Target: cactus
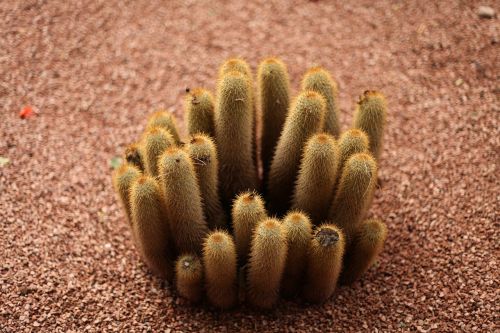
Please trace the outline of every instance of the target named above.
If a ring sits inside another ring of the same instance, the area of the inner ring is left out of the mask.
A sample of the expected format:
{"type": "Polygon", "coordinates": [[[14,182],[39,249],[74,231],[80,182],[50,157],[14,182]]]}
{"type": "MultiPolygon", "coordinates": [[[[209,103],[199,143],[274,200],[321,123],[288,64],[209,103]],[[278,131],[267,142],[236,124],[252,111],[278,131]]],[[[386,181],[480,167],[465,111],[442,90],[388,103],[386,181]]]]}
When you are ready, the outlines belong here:
{"type": "Polygon", "coordinates": [[[267,177],[276,146],[287,115],[290,97],[290,91],[288,74],[286,65],[278,59],[274,58],[268,58],[261,62],[258,69],[258,96],[262,118],[261,156],[262,161],[264,184],[267,184],[267,177]]]}
{"type": "Polygon", "coordinates": [[[157,127],[163,128],[171,134],[177,145],[181,142],[178,132],[175,120],[172,113],[164,110],[160,110],[152,114],[148,120],[147,128],[150,129],[157,127]]]}
{"type": "Polygon", "coordinates": [[[305,146],[294,194],[292,208],[302,210],[307,213],[315,224],[318,224],[326,218],[332,199],[334,187],[337,175],[339,156],[339,150],[336,141],[333,136],[323,133],[312,136],[305,146]]]}
{"type": "Polygon", "coordinates": [[[283,221],[283,226],[285,231],[287,243],[287,257],[281,287],[282,293],[287,297],[291,297],[296,295],[303,280],[305,270],[307,263],[307,254],[309,249],[312,232],[312,225],[308,217],[304,214],[298,211],[292,211],[286,215],[283,221]]]}
{"type": "Polygon", "coordinates": [[[267,219],[259,223],[254,233],[252,241],[251,252],[248,264],[248,300],[254,306],[265,309],[270,309],[277,301],[279,294],[281,278],[283,273],[287,254],[287,247],[286,236],[283,228],[279,221],[275,219],[267,219]]]}
{"type": "Polygon", "coordinates": [[[252,126],[253,119],[252,112],[252,95],[250,81],[245,75],[235,71],[231,71],[222,76],[218,83],[218,89],[215,118],[216,140],[219,157],[219,177],[221,184],[221,192],[223,203],[229,205],[235,195],[246,190],[251,190],[256,188],[257,175],[253,159],[252,150],[252,144],[253,140],[252,131],[252,126]]]}
{"type": "Polygon", "coordinates": [[[380,155],[382,151],[382,146],[383,134],[385,126],[387,109],[385,97],[381,93],[374,91],[365,91],[363,96],[358,102],[354,116],[354,127],[363,130],[368,135],[370,147],[368,148],[377,161],[380,159],[380,155]]]}
{"type": "Polygon", "coordinates": [[[245,263],[248,257],[249,252],[254,231],[259,222],[267,218],[267,213],[265,208],[265,204],[261,196],[254,192],[244,192],[236,197],[232,210],[232,217],[233,229],[238,256],[241,263],[245,263]]]}
{"type": "Polygon", "coordinates": [[[173,278],[173,265],[171,249],[170,233],[160,188],[155,179],[149,176],[141,176],[132,183],[130,198],[133,234],[143,258],[152,271],[170,280],[173,278]]]}
{"type": "Polygon", "coordinates": [[[338,138],[340,134],[340,130],[339,115],[337,103],[338,97],[338,90],[336,82],[331,77],[328,71],[320,67],[313,67],[307,71],[302,81],[302,89],[315,91],[321,94],[325,99],[326,105],[324,131],[327,133],[332,135],[336,138],[338,138]]]}
{"type": "Polygon", "coordinates": [[[378,256],[381,252],[387,235],[387,229],[385,225],[382,221],[374,219],[370,219],[361,223],[356,232],[353,243],[349,248],[346,255],[344,269],[341,276],[341,282],[345,284],[351,284],[367,271],[373,264],[378,256]]]}
{"type": "Polygon", "coordinates": [[[140,144],[135,143],[128,146],[127,147],[125,151],[125,160],[130,164],[135,166],[142,172],[144,172],[144,162],[143,155],[141,151],[140,144]]]}
{"type": "Polygon", "coordinates": [[[158,176],[158,159],[161,154],[169,147],[175,144],[173,137],[170,132],[161,128],[157,127],[153,127],[146,131],[142,139],[142,149],[144,157],[144,161],[145,171],[150,175],[154,176],[158,176]]]}
{"type": "Polygon", "coordinates": [[[214,101],[212,95],[208,90],[200,88],[187,92],[185,99],[185,110],[187,122],[188,132],[193,135],[202,133],[215,138],[214,109],[214,101]]]}
{"type": "Polygon", "coordinates": [[[195,170],[188,153],[177,147],[173,146],[167,149],[159,158],[159,170],[161,183],[164,193],[168,219],[170,223],[174,241],[176,248],[179,253],[201,253],[202,242],[208,231],[208,227],[203,214],[200,192],[196,177],[195,170]]]}
{"type": "Polygon", "coordinates": [[[302,151],[305,144],[309,137],[322,129],[325,110],[325,105],[324,98],[316,92],[311,91],[307,91],[300,94],[295,100],[286,119],[282,134],[279,139],[269,173],[268,190],[269,205],[275,214],[283,215],[289,207],[294,186],[299,168],[302,151]]]}
{"type": "Polygon", "coordinates": [[[188,254],[178,257],[176,264],[176,287],[179,294],[188,300],[193,303],[198,303],[202,299],[203,293],[203,268],[200,259],[195,255],[188,254]]]}
{"type": "Polygon", "coordinates": [[[207,296],[212,305],[224,309],[232,307],[236,303],[237,297],[237,257],[234,243],[230,235],[225,232],[217,231],[211,233],[205,241],[203,249],[203,258],[205,270],[206,282],[207,296]]]}
{"type": "Polygon", "coordinates": [[[244,60],[235,58],[224,62],[220,68],[215,99],[206,89],[186,90],[184,109],[190,139],[184,144],[178,134],[173,114],[163,111],[152,114],[140,142],[126,147],[125,154],[126,163],[113,173],[113,184],[130,223],[135,244],[144,260],[153,272],[175,281],[178,293],[192,302],[199,302],[205,298],[217,308],[226,309],[244,301],[264,310],[273,307],[280,295],[284,297],[301,296],[311,302],[322,302],[332,295],[338,282],[349,284],[359,278],[372,264],[382,250],[387,231],[385,225],[378,220],[364,220],[373,199],[386,114],[385,98],[379,93],[367,91],[358,103],[352,129],[339,135],[337,87],[327,71],[318,67],[307,70],[301,84],[301,92],[290,104],[290,88],[286,65],[276,58],[268,58],[259,63],[255,99],[251,68],[244,60]],[[262,134],[256,146],[256,134],[262,134]]]}
{"type": "Polygon", "coordinates": [[[130,226],[132,221],[130,201],[130,192],[131,186],[134,180],[141,176],[141,172],[134,166],[130,164],[126,163],[120,166],[113,174],[113,181],[114,187],[125,210],[129,224],[130,226]]]}
{"type": "Polygon", "coordinates": [[[332,295],[335,290],[342,266],[342,260],[345,246],[344,237],[341,231],[333,225],[324,224],[317,229],[313,238],[311,241],[308,256],[306,277],[306,281],[303,292],[304,298],[310,302],[319,303],[326,301],[332,295]]]}
{"type": "Polygon", "coordinates": [[[335,197],[329,211],[329,219],[342,229],[345,235],[347,244],[350,244],[353,234],[361,220],[365,211],[375,185],[377,173],[377,166],[375,161],[371,155],[367,153],[359,153],[350,157],[345,164],[335,197]]]}
{"type": "Polygon", "coordinates": [[[211,138],[202,134],[195,134],[191,140],[187,148],[196,172],[197,177],[202,199],[204,212],[210,229],[223,228],[227,228],[225,213],[221,204],[218,189],[218,165],[217,152],[214,144],[211,138]]]}

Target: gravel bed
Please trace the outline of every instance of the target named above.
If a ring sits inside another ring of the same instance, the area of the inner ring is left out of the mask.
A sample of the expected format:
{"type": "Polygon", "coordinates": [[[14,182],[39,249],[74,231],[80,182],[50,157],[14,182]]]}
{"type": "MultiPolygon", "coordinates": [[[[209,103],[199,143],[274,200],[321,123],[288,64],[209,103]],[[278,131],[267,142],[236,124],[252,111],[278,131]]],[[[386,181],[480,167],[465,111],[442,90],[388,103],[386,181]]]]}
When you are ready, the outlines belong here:
{"type": "Polygon", "coordinates": [[[498,77],[500,29],[497,16],[477,12],[481,4],[500,11],[495,1],[352,1],[158,1],[4,1],[0,2],[0,284],[0,332],[272,332],[460,332],[496,332],[500,331],[499,244],[499,180],[497,166],[500,154],[498,77]],[[255,71],[259,59],[276,54],[288,64],[295,93],[301,76],[311,66],[321,64],[331,71],[339,83],[343,129],[350,124],[354,102],[365,89],[383,90],[389,101],[389,117],[380,171],[380,184],[371,213],[387,221],[389,237],[378,264],[351,287],[340,287],[328,303],[315,307],[295,302],[283,302],[270,314],[243,308],[221,313],[206,307],[190,307],[140,262],[122,212],[112,190],[110,160],[141,133],[147,114],[159,107],[172,108],[181,119],[183,95],[187,87],[205,86],[213,90],[218,64],[231,55],[246,57],[255,71]],[[18,116],[24,106],[32,106],[36,114],[24,120],[18,116]]]}

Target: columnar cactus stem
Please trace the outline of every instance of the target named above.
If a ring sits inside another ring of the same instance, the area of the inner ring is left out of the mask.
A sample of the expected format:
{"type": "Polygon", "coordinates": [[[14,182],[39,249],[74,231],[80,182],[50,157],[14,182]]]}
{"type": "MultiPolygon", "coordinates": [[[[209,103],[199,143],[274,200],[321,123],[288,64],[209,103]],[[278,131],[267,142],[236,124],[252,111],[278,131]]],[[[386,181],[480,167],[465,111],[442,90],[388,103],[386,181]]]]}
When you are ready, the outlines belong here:
{"type": "Polygon", "coordinates": [[[275,219],[268,219],[259,223],[254,233],[250,258],[248,264],[248,299],[251,304],[257,307],[265,309],[269,309],[278,301],[281,280],[285,265],[287,250],[286,236],[283,228],[279,221],[275,219]]]}
{"type": "Polygon", "coordinates": [[[187,93],[185,99],[185,108],[188,130],[189,134],[193,135],[202,133],[215,138],[214,108],[214,101],[212,95],[207,89],[197,88],[187,93]]]}
{"type": "Polygon", "coordinates": [[[340,155],[339,159],[338,168],[338,176],[334,188],[334,196],[338,189],[338,184],[345,164],[348,159],[353,155],[359,153],[367,153],[369,148],[369,143],[368,136],[361,130],[353,128],[346,131],[342,134],[338,142],[340,155]]]}
{"type": "Polygon", "coordinates": [[[295,100],[286,119],[282,133],[278,142],[270,170],[268,184],[268,192],[269,204],[274,213],[282,215],[286,212],[291,203],[291,199],[300,164],[301,157],[304,145],[310,136],[322,130],[325,110],[325,105],[324,98],[316,92],[311,91],[307,91],[300,94],[295,100]]]}
{"type": "Polygon", "coordinates": [[[340,154],[339,161],[339,173],[341,173],[344,165],[348,158],[357,153],[364,153],[368,152],[369,147],[369,143],[368,136],[362,130],[356,129],[350,129],[343,133],[340,138],[338,142],[340,154]]]}
{"type": "Polygon", "coordinates": [[[385,98],[378,92],[366,91],[357,104],[352,128],[340,135],[337,85],[328,72],[320,67],[311,68],[305,73],[298,96],[290,104],[290,85],[286,65],[277,58],[265,58],[258,66],[256,96],[250,66],[243,59],[233,58],[223,63],[219,70],[215,99],[206,88],[186,89],[184,108],[189,140],[181,142],[172,112],[158,111],[149,118],[146,130],[139,142],[127,146],[124,158],[126,162],[113,173],[113,184],[127,215],[135,243],[146,264],[156,273],[170,280],[174,279],[179,295],[194,303],[202,301],[206,295],[209,302],[217,308],[226,309],[243,302],[262,309],[272,309],[280,296],[291,298],[301,295],[309,302],[324,302],[334,293],[338,280],[349,285],[368,270],[382,250],[387,234],[387,227],[380,220],[364,220],[373,199],[377,176],[377,160],[380,156],[387,111],[385,98]]]}
{"type": "Polygon", "coordinates": [[[239,72],[234,71],[226,73],[219,81],[215,117],[216,141],[219,157],[219,177],[221,184],[222,201],[228,206],[236,195],[243,191],[255,189],[257,184],[257,174],[252,155],[252,147],[253,139],[252,130],[253,114],[252,94],[250,80],[239,72]]]}
{"type": "Polygon", "coordinates": [[[254,85],[252,73],[251,69],[248,63],[244,60],[240,58],[230,58],[222,64],[219,70],[219,79],[231,72],[238,72],[244,75],[248,80],[250,88],[251,100],[250,104],[252,119],[252,123],[251,127],[252,131],[252,157],[256,170],[258,170],[258,161],[256,141],[257,131],[258,126],[261,120],[258,111],[255,106],[254,85]]]}
{"type": "Polygon", "coordinates": [[[290,92],[288,72],[285,64],[276,58],[269,58],[262,61],[259,66],[257,78],[258,80],[258,96],[262,118],[261,157],[262,161],[264,184],[267,184],[267,177],[274,152],[284,125],[288,110],[290,98],[290,92]]]}
{"type": "Polygon", "coordinates": [[[187,148],[193,164],[195,168],[202,199],[204,212],[210,229],[227,228],[225,212],[222,207],[219,195],[218,186],[218,161],[216,148],[212,140],[209,136],[202,134],[195,134],[192,138],[187,148]]]}
{"type": "Polygon", "coordinates": [[[354,233],[364,214],[376,182],[377,172],[377,166],[375,161],[371,155],[366,153],[359,153],[350,157],[345,164],[335,197],[329,213],[329,219],[339,227],[341,228],[345,235],[347,244],[350,244],[354,233]]]}
{"type": "Polygon", "coordinates": [[[325,121],[325,126],[324,128],[325,132],[330,134],[337,138],[339,137],[340,133],[339,113],[337,104],[338,96],[338,90],[336,82],[331,77],[328,71],[320,67],[315,67],[308,70],[305,75],[302,82],[302,89],[315,91],[321,94],[325,99],[326,104],[325,121]]]}
{"type": "Polygon", "coordinates": [[[203,267],[200,259],[195,255],[188,254],[178,257],[176,264],[176,288],[180,295],[193,303],[197,303],[203,298],[203,267]]]}
{"type": "Polygon", "coordinates": [[[142,149],[144,157],[144,161],[145,169],[146,173],[152,176],[158,176],[158,159],[161,154],[169,147],[174,145],[175,143],[174,139],[170,132],[166,130],[159,127],[154,127],[146,131],[142,139],[142,149]]]}
{"type": "Polygon", "coordinates": [[[120,200],[126,212],[127,217],[127,221],[131,224],[132,219],[131,215],[130,192],[131,186],[134,181],[142,175],[141,171],[137,168],[131,164],[125,163],[120,166],[113,174],[113,182],[115,190],[118,194],[120,200]]]}
{"type": "Polygon", "coordinates": [[[298,293],[301,285],[302,284],[307,263],[307,256],[309,249],[312,233],[312,224],[308,217],[304,214],[298,211],[294,211],[287,214],[283,221],[283,226],[285,231],[287,243],[288,245],[287,256],[281,287],[282,292],[285,297],[293,297],[298,293]]]}
{"type": "Polygon", "coordinates": [[[373,264],[378,256],[382,251],[387,234],[387,229],[385,225],[382,221],[374,219],[370,219],[361,223],[355,234],[353,244],[349,248],[345,260],[344,269],[341,276],[341,282],[345,284],[351,284],[367,271],[373,264]]]}
{"type": "Polygon", "coordinates": [[[385,97],[381,93],[374,91],[365,91],[363,97],[359,100],[354,117],[354,127],[363,130],[368,135],[370,147],[370,151],[377,161],[380,159],[380,155],[382,151],[382,146],[383,134],[385,126],[387,113],[387,107],[385,97]]]}
{"type": "Polygon", "coordinates": [[[311,241],[309,250],[306,277],[306,283],[303,292],[304,298],[310,302],[319,303],[326,301],[332,295],[335,290],[342,266],[342,260],[345,246],[344,237],[341,231],[333,225],[322,225],[315,231],[315,235],[311,241]]]}
{"type": "Polygon", "coordinates": [[[208,228],[203,213],[201,198],[194,167],[188,153],[180,148],[174,146],[167,149],[159,158],[159,170],[161,182],[165,197],[165,203],[175,245],[178,253],[201,253],[201,249],[203,240],[208,232],[208,228]]]}
{"type": "Polygon", "coordinates": [[[339,150],[336,141],[333,136],[323,133],[312,136],[308,141],[305,147],[295,189],[292,207],[303,211],[309,215],[315,224],[320,224],[327,216],[329,207],[331,203],[337,175],[339,156],[339,150]]]}
{"type": "Polygon", "coordinates": [[[232,217],[233,229],[238,256],[241,263],[245,263],[248,257],[251,245],[251,242],[255,229],[259,223],[267,218],[267,213],[265,208],[265,204],[261,196],[254,192],[244,192],[236,197],[232,210],[232,217]]]}
{"type": "Polygon", "coordinates": [[[206,240],[203,249],[203,257],[205,270],[206,282],[207,296],[212,305],[225,309],[234,306],[237,300],[237,257],[234,243],[230,235],[225,232],[218,231],[210,234],[206,240]]]}
{"type": "Polygon", "coordinates": [[[157,127],[163,128],[171,134],[174,139],[176,144],[179,144],[181,141],[178,132],[175,119],[172,113],[164,110],[160,110],[152,114],[148,120],[147,128],[149,129],[157,127]]]}
{"type": "Polygon", "coordinates": [[[171,250],[170,245],[170,232],[168,223],[165,212],[164,202],[160,188],[155,179],[149,176],[141,176],[132,183],[130,197],[133,234],[143,258],[149,267],[157,274],[166,278],[170,281],[173,277],[174,270],[171,250]]]}

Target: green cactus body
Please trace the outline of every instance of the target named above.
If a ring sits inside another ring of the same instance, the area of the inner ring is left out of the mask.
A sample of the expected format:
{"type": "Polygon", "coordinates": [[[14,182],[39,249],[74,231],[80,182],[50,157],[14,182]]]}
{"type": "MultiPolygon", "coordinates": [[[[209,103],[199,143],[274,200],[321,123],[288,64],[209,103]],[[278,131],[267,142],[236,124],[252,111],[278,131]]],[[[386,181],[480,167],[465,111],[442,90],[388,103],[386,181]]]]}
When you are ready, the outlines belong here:
{"type": "Polygon", "coordinates": [[[267,177],[274,152],[284,125],[288,110],[290,99],[290,92],[288,72],[285,64],[278,59],[274,58],[268,58],[261,62],[258,69],[258,93],[260,108],[262,115],[261,155],[264,177],[264,184],[267,184],[267,177]]]}
{"type": "Polygon", "coordinates": [[[357,153],[364,153],[368,152],[369,147],[369,143],[368,136],[362,130],[356,129],[350,129],[343,133],[342,134],[338,142],[339,150],[340,154],[339,161],[339,173],[341,173],[344,165],[348,158],[357,153]]]}
{"type": "Polygon", "coordinates": [[[332,135],[336,138],[338,138],[340,134],[340,130],[339,113],[337,104],[338,98],[338,90],[336,82],[331,77],[328,71],[320,67],[314,67],[307,71],[302,81],[302,89],[315,91],[321,94],[325,99],[326,105],[324,131],[327,133],[332,135]]]}
{"type": "Polygon", "coordinates": [[[234,306],[237,300],[237,257],[234,243],[230,235],[225,232],[217,231],[210,234],[206,240],[203,249],[203,256],[205,271],[207,296],[211,304],[219,308],[225,309],[234,306]]]}
{"type": "Polygon", "coordinates": [[[132,223],[133,232],[137,245],[144,260],[150,268],[157,274],[166,278],[170,281],[173,278],[174,270],[170,245],[170,231],[164,208],[163,201],[160,188],[155,179],[149,176],[141,176],[132,183],[130,196],[132,223]]]}
{"type": "Polygon", "coordinates": [[[212,230],[218,228],[227,228],[225,212],[222,207],[219,195],[218,186],[218,165],[217,152],[214,144],[212,140],[209,136],[201,134],[195,134],[192,138],[187,148],[196,172],[197,177],[202,199],[204,212],[207,219],[208,225],[212,230]]]}
{"type": "Polygon", "coordinates": [[[146,131],[141,141],[142,148],[144,160],[144,165],[146,173],[152,176],[158,176],[158,158],[168,147],[173,146],[175,142],[170,132],[166,130],[159,127],[155,127],[146,131]]]}
{"type": "Polygon", "coordinates": [[[303,292],[303,296],[308,302],[319,303],[326,301],[334,293],[342,266],[342,262],[345,246],[344,237],[341,231],[333,225],[329,225],[325,224],[318,227],[311,241],[308,256],[306,276],[306,281],[303,292]]]}
{"type": "Polygon", "coordinates": [[[309,215],[315,224],[321,223],[327,216],[332,199],[337,175],[339,156],[339,151],[337,143],[334,137],[328,134],[323,133],[312,136],[308,141],[304,150],[303,156],[295,189],[292,207],[303,211],[309,215]]]}
{"type": "Polygon", "coordinates": [[[229,206],[235,195],[243,191],[255,189],[257,184],[257,175],[255,166],[252,155],[252,117],[252,95],[250,81],[246,76],[238,72],[233,71],[224,75],[218,82],[218,94],[216,106],[216,141],[219,157],[219,178],[221,186],[221,192],[223,203],[229,206]]]}
{"type": "Polygon", "coordinates": [[[307,263],[307,256],[312,235],[312,225],[308,217],[304,214],[298,211],[294,211],[287,214],[283,221],[283,225],[285,232],[288,246],[286,264],[281,286],[282,294],[286,297],[293,297],[298,293],[302,284],[307,263]]]}
{"type": "Polygon", "coordinates": [[[377,170],[377,166],[375,161],[371,155],[367,153],[359,153],[351,156],[345,164],[335,197],[330,208],[329,219],[343,230],[347,244],[350,244],[354,232],[361,221],[366,210],[366,206],[370,198],[376,182],[377,170]]]}
{"type": "Polygon", "coordinates": [[[251,241],[255,230],[259,222],[267,218],[267,213],[265,208],[265,204],[261,196],[253,192],[245,192],[239,195],[238,195],[234,202],[232,210],[232,215],[233,231],[239,260],[244,264],[247,260],[251,245],[251,241]]]}
{"type": "Polygon", "coordinates": [[[248,284],[248,301],[254,306],[264,309],[270,309],[277,301],[279,296],[280,284],[285,265],[287,253],[287,245],[285,231],[278,219],[268,219],[259,223],[254,233],[248,267],[247,286],[248,284]]]}
{"type": "Polygon", "coordinates": [[[362,130],[356,129],[349,129],[342,134],[338,142],[339,150],[340,154],[338,166],[338,176],[334,188],[334,197],[338,188],[338,184],[340,180],[340,175],[342,174],[343,168],[348,158],[357,153],[367,153],[369,148],[369,143],[368,136],[362,130]]]}
{"type": "Polygon", "coordinates": [[[163,128],[171,134],[177,145],[181,142],[178,132],[175,119],[172,112],[161,110],[152,114],[148,120],[147,128],[150,129],[157,127],[163,128]]]}
{"type": "Polygon", "coordinates": [[[114,187],[125,210],[129,224],[130,226],[132,219],[131,214],[130,195],[130,191],[132,183],[139,177],[142,175],[141,171],[131,164],[125,163],[120,166],[113,174],[113,181],[114,187]]]}
{"type": "Polygon", "coordinates": [[[207,89],[197,88],[186,94],[185,101],[185,107],[187,120],[188,134],[193,135],[202,133],[215,138],[214,108],[214,100],[211,93],[207,89]]]}
{"type": "Polygon", "coordinates": [[[382,151],[382,146],[383,134],[386,121],[387,109],[385,97],[380,93],[373,91],[365,91],[363,96],[358,103],[354,116],[354,127],[363,130],[368,135],[369,141],[369,150],[378,162],[380,155],[382,151]]]}
{"type": "Polygon", "coordinates": [[[179,257],[176,263],[176,287],[179,294],[188,300],[193,303],[198,303],[202,299],[203,293],[203,267],[200,259],[195,255],[187,254],[179,257]]]}
{"type": "Polygon", "coordinates": [[[303,148],[310,136],[322,130],[325,110],[325,105],[324,98],[316,92],[311,91],[307,91],[300,94],[295,100],[286,119],[285,124],[276,149],[269,173],[268,186],[268,192],[269,204],[273,212],[281,216],[288,210],[293,193],[295,183],[299,169],[303,148]]]}
{"type": "Polygon", "coordinates": [[[257,173],[258,167],[258,154],[256,144],[257,128],[260,121],[260,116],[257,111],[258,111],[255,107],[254,98],[255,100],[254,91],[254,85],[251,68],[248,63],[244,60],[240,58],[230,58],[222,64],[219,70],[219,79],[231,72],[238,72],[244,75],[248,80],[250,88],[251,100],[252,128],[252,147],[251,145],[252,153],[252,157],[257,173]]]}
{"type": "Polygon", "coordinates": [[[341,282],[345,284],[351,284],[365,273],[373,264],[380,253],[382,252],[383,246],[387,236],[387,228],[382,221],[374,219],[370,219],[362,222],[359,226],[355,234],[353,243],[348,249],[344,263],[344,269],[341,276],[341,282]]]}
{"type": "Polygon", "coordinates": [[[159,158],[159,170],[161,182],[165,198],[165,203],[175,245],[178,252],[183,254],[192,253],[201,253],[201,247],[208,230],[207,224],[204,217],[200,193],[194,167],[188,153],[180,148],[174,146],[167,149],[159,158]]]}
{"type": "Polygon", "coordinates": [[[125,151],[125,160],[130,164],[135,166],[142,172],[144,172],[144,162],[143,155],[141,151],[140,144],[132,144],[128,146],[127,147],[125,151]]]}

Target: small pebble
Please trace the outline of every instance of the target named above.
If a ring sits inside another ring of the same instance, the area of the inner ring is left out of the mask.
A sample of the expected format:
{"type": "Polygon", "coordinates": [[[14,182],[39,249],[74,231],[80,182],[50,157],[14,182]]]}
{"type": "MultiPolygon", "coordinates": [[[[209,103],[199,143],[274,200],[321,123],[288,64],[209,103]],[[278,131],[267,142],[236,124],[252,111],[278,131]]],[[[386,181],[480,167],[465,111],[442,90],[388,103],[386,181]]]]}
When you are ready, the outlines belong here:
{"type": "Polygon", "coordinates": [[[477,12],[478,16],[481,18],[490,19],[494,18],[496,14],[495,10],[491,7],[487,6],[479,6],[477,12]]]}

